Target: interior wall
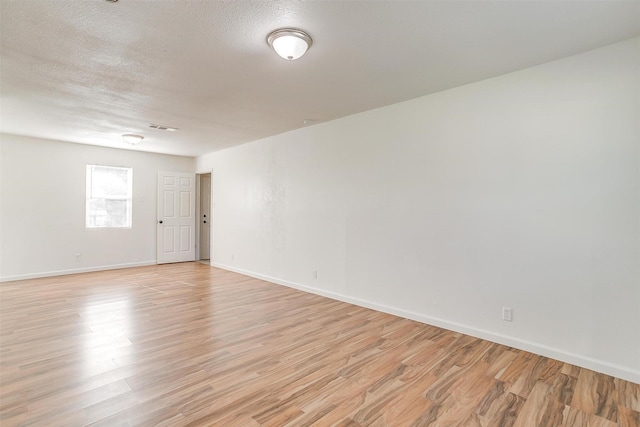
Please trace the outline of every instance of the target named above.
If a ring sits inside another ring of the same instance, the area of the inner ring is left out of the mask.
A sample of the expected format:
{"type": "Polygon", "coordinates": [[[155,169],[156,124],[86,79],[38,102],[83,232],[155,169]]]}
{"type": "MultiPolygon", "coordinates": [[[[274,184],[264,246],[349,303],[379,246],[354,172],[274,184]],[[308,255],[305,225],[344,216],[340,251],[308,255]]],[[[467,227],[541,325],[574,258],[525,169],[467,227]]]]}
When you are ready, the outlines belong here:
{"type": "Polygon", "coordinates": [[[157,170],[194,172],[195,158],[156,154],[2,134],[0,138],[0,196],[2,200],[0,211],[0,235],[1,239],[0,280],[7,280],[148,264],[156,262],[157,170]],[[85,229],[86,164],[133,167],[133,213],[131,229],[85,229]],[[76,254],[81,254],[77,261],[76,254]]]}
{"type": "Polygon", "coordinates": [[[640,383],[640,106],[640,38],[630,40],[506,75],[202,156],[197,159],[197,171],[214,171],[213,265],[241,272],[478,336],[635,381],[640,383]],[[513,322],[501,320],[502,307],[513,307],[513,322]]]}

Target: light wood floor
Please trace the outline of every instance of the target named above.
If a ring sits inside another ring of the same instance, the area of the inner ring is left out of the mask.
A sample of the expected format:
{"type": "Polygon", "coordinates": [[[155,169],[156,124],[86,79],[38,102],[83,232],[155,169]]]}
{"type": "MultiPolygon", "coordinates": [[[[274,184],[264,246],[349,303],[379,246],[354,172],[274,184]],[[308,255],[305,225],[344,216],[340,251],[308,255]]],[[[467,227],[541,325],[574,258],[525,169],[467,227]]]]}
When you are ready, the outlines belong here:
{"type": "Polygon", "coordinates": [[[1,323],[0,336],[0,425],[67,426],[309,426],[640,426],[640,385],[572,366],[561,362],[423,324],[320,297],[194,262],[6,283],[0,284],[1,323]]]}

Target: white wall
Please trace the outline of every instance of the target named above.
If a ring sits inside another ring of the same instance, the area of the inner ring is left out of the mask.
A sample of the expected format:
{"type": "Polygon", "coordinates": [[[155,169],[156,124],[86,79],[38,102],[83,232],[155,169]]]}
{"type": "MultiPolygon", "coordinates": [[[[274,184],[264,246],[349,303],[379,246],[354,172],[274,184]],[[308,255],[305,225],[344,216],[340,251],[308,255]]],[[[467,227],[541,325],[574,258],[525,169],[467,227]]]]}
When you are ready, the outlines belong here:
{"type": "Polygon", "coordinates": [[[154,154],[128,150],[122,150],[2,134],[0,138],[0,197],[2,201],[0,207],[0,280],[8,280],[154,263],[156,259],[156,222],[157,170],[193,172],[195,162],[194,158],[154,154]],[[133,167],[133,216],[131,229],[86,229],[85,224],[86,164],[96,164],[133,167]],[[74,257],[77,253],[82,254],[78,263],[74,257]]]}
{"type": "Polygon", "coordinates": [[[466,86],[272,137],[197,158],[197,171],[213,171],[214,193],[213,264],[518,347],[640,383],[640,51],[640,38],[621,43],[466,86]],[[500,320],[503,305],[514,308],[513,323],[500,320]]]}

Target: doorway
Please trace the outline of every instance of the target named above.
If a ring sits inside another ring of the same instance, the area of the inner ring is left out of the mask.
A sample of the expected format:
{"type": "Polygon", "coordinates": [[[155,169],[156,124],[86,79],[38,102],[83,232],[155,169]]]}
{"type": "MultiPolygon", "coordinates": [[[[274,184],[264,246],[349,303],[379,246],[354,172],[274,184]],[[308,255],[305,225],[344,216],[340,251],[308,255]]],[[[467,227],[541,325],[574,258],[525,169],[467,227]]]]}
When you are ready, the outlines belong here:
{"type": "Polygon", "coordinates": [[[198,192],[197,190],[198,206],[198,219],[197,223],[198,227],[197,234],[198,259],[202,261],[210,261],[211,243],[211,226],[212,222],[211,213],[211,196],[212,192],[211,177],[211,173],[197,174],[198,192]]]}

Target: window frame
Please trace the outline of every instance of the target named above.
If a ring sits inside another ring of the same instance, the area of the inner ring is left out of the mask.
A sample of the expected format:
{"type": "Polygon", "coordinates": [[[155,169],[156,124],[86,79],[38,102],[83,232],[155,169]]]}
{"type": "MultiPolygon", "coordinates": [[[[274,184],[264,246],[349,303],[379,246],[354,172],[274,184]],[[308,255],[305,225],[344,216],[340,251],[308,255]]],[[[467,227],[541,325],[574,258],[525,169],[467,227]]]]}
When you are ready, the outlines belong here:
{"type": "Polygon", "coordinates": [[[123,166],[117,166],[97,164],[87,164],[85,180],[86,185],[85,200],[85,229],[131,229],[133,226],[133,167],[123,166]],[[126,171],[127,181],[127,195],[106,195],[99,197],[94,197],[93,193],[95,189],[93,182],[93,176],[95,168],[106,168],[121,171],[126,171]],[[117,225],[96,225],[94,220],[90,219],[96,215],[92,207],[92,202],[97,200],[112,201],[124,201],[126,213],[125,224],[121,226],[117,225]]]}

